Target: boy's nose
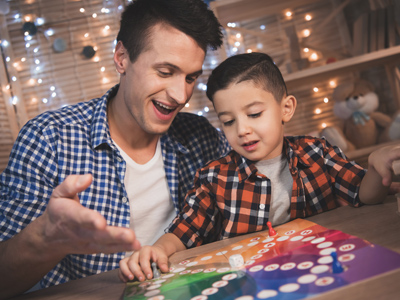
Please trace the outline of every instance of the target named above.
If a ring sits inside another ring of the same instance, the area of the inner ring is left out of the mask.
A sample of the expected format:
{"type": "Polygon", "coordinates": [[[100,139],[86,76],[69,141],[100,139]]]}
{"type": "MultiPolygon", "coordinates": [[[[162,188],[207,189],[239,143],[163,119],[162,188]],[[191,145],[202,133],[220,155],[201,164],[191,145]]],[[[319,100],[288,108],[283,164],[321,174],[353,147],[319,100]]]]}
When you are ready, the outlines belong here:
{"type": "Polygon", "coordinates": [[[251,133],[251,128],[247,123],[243,122],[238,122],[238,134],[239,136],[243,136],[247,135],[251,133]]]}

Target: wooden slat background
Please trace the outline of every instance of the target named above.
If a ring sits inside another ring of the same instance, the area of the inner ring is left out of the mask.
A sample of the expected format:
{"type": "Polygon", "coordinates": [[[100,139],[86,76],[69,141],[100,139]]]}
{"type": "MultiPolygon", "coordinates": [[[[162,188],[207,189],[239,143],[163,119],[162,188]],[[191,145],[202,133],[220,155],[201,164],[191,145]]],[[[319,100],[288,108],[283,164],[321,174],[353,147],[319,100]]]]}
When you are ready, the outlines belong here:
{"type": "MultiPolygon", "coordinates": [[[[10,46],[3,50],[5,57],[9,56],[11,60],[4,63],[10,75],[17,78],[17,82],[10,82],[11,89],[20,95],[17,113],[21,126],[27,120],[47,110],[57,109],[65,105],[87,100],[100,96],[119,80],[113,61],[114,41],[118,31],[121,8],[129,2],[121,0],[14,0],[9,2],[10,10],[5,16],[6,29],[10,39],[10,46]],[[32,39],[28,48],[22,30],[23,20],[14,18],[17,13],[23,18],[28,15],[45,18],[45,24],[38,27],[38,32],[32,39]],[[98,60],[83,58],[82,48],[89,45],[96,46],[98,60]],[[67,45],[66,52],[56,53],[51,46],[56,38],[63,38],[67,45]],[[45,31],[51,27],[54,31],[54,36],[46,36],[45,31]],[[101,13],[102,6],[110,9],[110,13],[101,13]],[[52,97],[51,86],[55,87],[56,96],[52,97]],[[78,11],[82,6],[86,9],[85,14],[78,11]],[[107,32],[103,31],[106,25],[111,26],[107,32]],[[43,103],[42,98],[47,98],[49,102],[43,103]],[[92,13],[97,13],[97,18],[92,17],[92,13]],[[35,60],[41,61],[37,66],[35,60]]],[[[324,22],[331,14],[333,10],[347,0],[335,0],[327,1],[307,0],[297,1],[279,1],[294,6],[293,17],[289,19],[284,15],[285,10],[274,11],[270,14],[252,17],[243,12],[239,21],[232,19],[240,29],[236,30],[223,23],[226,38],[223,51],[210,51],[203,66],[204,72],[197,83],[205,83],[212,69],[227,56],[232,55],[230,42],[237,33],[241,33],[239,52],[244,52],[250,49],[267,53],[273,58],[285,76],[289,75],[287,66],[290,62],[290,47],[286,29],[292,27],[296,29],[301,47],[307,46],[317,51],[321,59],[310,63],[310,67],[325,65],[328,58],[343,59],[351,56],[351,28],[356,16],[353,10],[363,11],[370,1],[354,0],[348,8],[353,14],[339,13],[329,22],[324,22]],[[311,34],[308,39],[301,36],[303,29],[311,29],[311,34]],[[304,18],[306,14],[312,15],[312,20],[307,22],[304,18]],[[264,30],[260,29],[261,24],[265,26],[264,30]]],[[[307,134],[320,132],[323,123],[330,125],[340,123],[339,119],[333,115],[332,102],[324,103],[323,98],[331,98],[333,88],[328,84],[331,79],[339,84],[359,76],[373,80],[381,99],[381,110],[391,115],[396,109],[383,66],[376,67],[369,71],[361,73],[348,73],[325,80],[312,82],[288,90],[298,98],[298,108],[293,120],[286,125],[286,134],[307,134]],[[321,110],[321,114],[314,114],[317,107],[321,110]],[[318,92],[313,91],[314,86],[319,88],[318,92]]],[[[8,112],[5,103],[10,100],[4,92],[0,96],[0,171],[4,169],[8,159],[8,155],[15,137],[12,133],[10,125],[15,117],[8,112]]],[[[216,128],[220,125],[212,106],[203,90],[196,88],[189,106],[183,110],[195,113],[203,113],[216,128]]],[[[5,87],[5,77],[0,81],[3,91],[5,87]]],[[[302,57],[306,58],[307,53],[301,52],[302,57]]],[[[281,4],[275,9],[280,9],[285,5],[281,4]]]]}

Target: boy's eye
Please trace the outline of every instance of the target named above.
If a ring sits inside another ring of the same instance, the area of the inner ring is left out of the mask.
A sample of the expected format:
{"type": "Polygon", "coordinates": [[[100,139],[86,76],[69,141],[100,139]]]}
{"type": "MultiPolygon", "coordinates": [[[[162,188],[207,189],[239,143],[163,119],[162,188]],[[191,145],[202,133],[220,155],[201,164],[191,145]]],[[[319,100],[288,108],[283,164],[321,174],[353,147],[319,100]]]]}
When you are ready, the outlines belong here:
{"type": "Polygon", "coordinates": [[[223,122],[224,127],[225,126],[229,126],[233,124],[234,120],[228,120],[230,121],[223,122]]]}
{"type": "Polygon", "coordinates": [[[257,118],[261,116],[262,112],[258,112],[260,113],[250,114],[249,117],[253,118],[257,118]]]}

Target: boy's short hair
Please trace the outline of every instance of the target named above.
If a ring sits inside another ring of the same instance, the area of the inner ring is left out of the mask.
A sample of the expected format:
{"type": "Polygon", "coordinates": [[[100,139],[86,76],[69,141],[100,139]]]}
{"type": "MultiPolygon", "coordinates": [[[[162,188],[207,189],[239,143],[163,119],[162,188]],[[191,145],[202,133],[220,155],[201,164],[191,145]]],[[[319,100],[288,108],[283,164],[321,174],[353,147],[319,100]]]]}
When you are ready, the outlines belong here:
{"type": "Polygon", "coordinates": [[[131,62],[135,62],[137,58],[149,45],[148,41],[153,27],[158,24],[167,25],[171,26],[179,30],[194,39],[201,48],[206,52],[208,47],[215,49],[222,45],[222,27],[212,11],[208,7],[206,3],[201,0],[136,0],[126,8],[121,17],[120,29],[116,40],[121,42],[128,51],[131,62]]]}
{"type": "Polygon", "coordinates": [[[262,53],[253,52],[251,53],[239,54],[228,58],[213,70],[208,80],[206,93],[208,98],[213,102],[213,97],[217,91],[228,88],[229,85],[246,81],[250,81],[271,93],[279,103],[287,94],[287,89],[282,74],[269,55],[262,53]]]}

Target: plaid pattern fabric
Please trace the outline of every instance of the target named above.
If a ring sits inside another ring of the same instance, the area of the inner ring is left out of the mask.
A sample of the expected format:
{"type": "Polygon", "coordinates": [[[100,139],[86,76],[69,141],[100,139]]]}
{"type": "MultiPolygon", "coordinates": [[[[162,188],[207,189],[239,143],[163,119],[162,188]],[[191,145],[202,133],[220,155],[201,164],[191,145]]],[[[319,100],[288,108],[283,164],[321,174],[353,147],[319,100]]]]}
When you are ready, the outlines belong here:
{"type": "MultiPolygon", "coordinates": [[[[255,165],[232,150],[228,155],[210,163],[196,173],[193,187],[189,192],[186,198],[186,204],[184,208],[171,224],[167,231],[176,234],[188,248],[226,238],[248,233],[267,229],[271,199],[271,181],[265,176],[257,172],[255,165]]],[[[356,208],[361,205],[358,196],[359,185],[366,171],[354,162],[349,162],[339,148],[331,145],[324,139],[318,138],[300,137],[285,137],[284,142],[284,150],[286,154],[293,179],[290,214],[291,219],[308,217],[340,206],[339,201],[343,201],[356,208]]]]}
{"type": "MultiPolygon", "coordinates": [[[[118,89],[118,85],[109,90],[103,97],[63,108],[56,111],[44,113],[29,121],[22,129],[12,150],[7,168],[0,176],[0,241],[7,240],[19,232],[43,213],[54,188],[58,185],[69,175],[91,173],[94,178],[90,187],[79,195],[81,204],[99,212],[106,218],[108,225],[125,227],[129,227],[130,217],[129,201],[126,201],[127,194],[123,183],[126,165],[110,136],[106,112],[107,101],[115,95],[118,89]]],[[[192,185],[195,171],[211,160],[226,154],[230,148],[223,134],[215,129],[204,117],[180,112],[175,119],[168,133],[160,137],[166,175],[177,213],[182,206],[185,194],[192,185]]],[[[99,254],[93,255],[68,255],[42,279],[41,286],[46,287],[90,275],[117,268],[123,252],[110,255],[99,254]]]]}

